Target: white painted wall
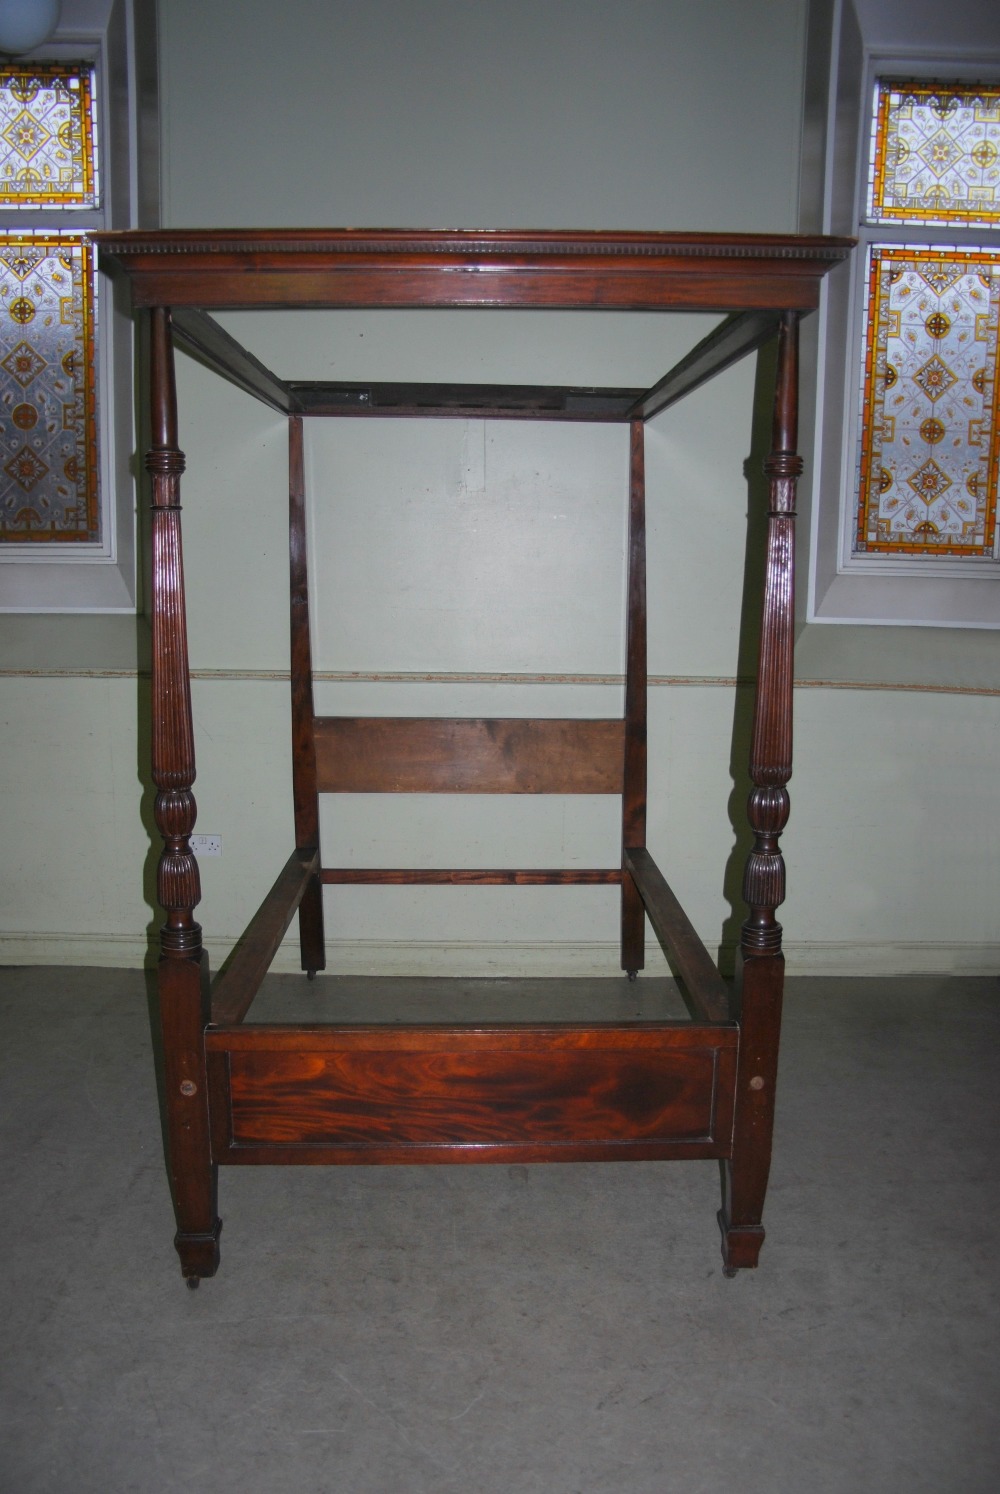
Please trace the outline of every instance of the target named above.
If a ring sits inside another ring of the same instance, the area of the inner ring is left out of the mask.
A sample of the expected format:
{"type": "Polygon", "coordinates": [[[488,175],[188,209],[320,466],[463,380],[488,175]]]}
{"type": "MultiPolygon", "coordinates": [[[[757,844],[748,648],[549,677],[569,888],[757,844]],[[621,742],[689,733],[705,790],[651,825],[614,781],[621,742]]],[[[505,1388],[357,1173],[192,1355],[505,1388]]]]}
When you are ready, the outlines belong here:
{"type": "MultiPolygon", "coordinates": [[[[160,0],[166,223],[174,226],[336,224],[788,230],[794,227],[805,7],[801,0],[673,0],[584,0],[331,4],[160,0]]],[[[320,708],[388,714],[608,714],[620,709],[621,686],[566,678],[621,673],[627,451],[623,431],[523,424],[315,421],[308,445],[320,708]],[[434,682],[371,680],[383,672],[435,675],[434,682]],[[545,684],[503,681],[522,673],[549,676],[545,684]]],[[[989,970],[997,957],[995,772],[988,749],[997,696],[814,688],[799,692],[785,932],[793,970],[989,970]]],[[[282,421],[181,356],[178,368],[195,715],[198,735],[200,830],[223,834],[224,857],[203,863],[202,921],[217,963],[291,849],[286,655],[285,439],[282,421]]],[[[731,770],[740,608],[754,368],[746,363],[653,423],[648,433],[651,639],[651,728],[651,846],[711,949],[733,939],[744,807],[731,770]]],[[[146,897],[154,855],[140,816],[143,787],[135,686],[116,642],[95,628],[87,647],[21,619],[0,713],[6,762],[25,766],[3,778],[3,812],[16,853],[5,865],[0,916],[8,959],[138,961],[155,914],[146,897]],[[69,676],[44,674],[69,658],[69,676]]],[[[227,324],[283,375],[332,378],[435,377],[643,383],[657,378],[709,319],[383,313],[313,318],[229,316],[227,324]]],[[[328,895],[331,969],[423,972],[616,971],[617,898],[607,889],[356,889],[328,895]]],[[[614,864],[618,838],[612,803],[598,799],[364,798],[325,806],[325,860],[363,865],[614,864]]],[[[892,683],[869,657],[867,683],[892,683]]],[[[278,961],[294,969],[291,940],[278,961]]]]}

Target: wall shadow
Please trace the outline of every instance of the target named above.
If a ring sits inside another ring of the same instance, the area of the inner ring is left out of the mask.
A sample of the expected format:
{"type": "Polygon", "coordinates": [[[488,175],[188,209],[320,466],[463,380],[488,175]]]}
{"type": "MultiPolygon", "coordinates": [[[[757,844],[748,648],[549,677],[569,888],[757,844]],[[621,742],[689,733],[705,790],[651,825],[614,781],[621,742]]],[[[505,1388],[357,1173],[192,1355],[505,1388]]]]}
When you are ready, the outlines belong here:
{"type": "Polygon", "coordinates": [[[753,719],[754,684],[757,669],[766,558],[768,483],[761,466],[770,449],[777,364],[777,337],[758,351],[751,422],[751,446],[743,468],[747,484],[748,510],[741,610],[731,739],[730,770],[733,786],[727,807],[735,838],[723,877],[723,892],[731,910],[722,924],[718,964],[724,978],[733,979],[741,926],[747,914],[742,897],[743,871],[754,841],[747,816],[747,804],[751,787],[749,764],[753,719]]]}

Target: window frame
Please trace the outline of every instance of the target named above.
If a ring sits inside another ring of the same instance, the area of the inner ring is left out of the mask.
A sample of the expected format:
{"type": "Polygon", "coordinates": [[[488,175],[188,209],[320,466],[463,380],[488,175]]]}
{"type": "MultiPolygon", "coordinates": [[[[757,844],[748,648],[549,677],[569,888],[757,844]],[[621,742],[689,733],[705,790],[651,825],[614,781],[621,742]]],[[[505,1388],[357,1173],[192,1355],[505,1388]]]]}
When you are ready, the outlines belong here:
{"type": "Polygon", "coordinates": [[[811,448],[811,479],[806,496],[809,560],[804,621],[810,623],[976,628],[1000,628],[1000,560],[854,555],[853,540],[857,509],[855,479],[869,245],[949,244],[961,247],[1000,248],[1000,232],[966,227],[869,223],[865,219],[872,106],[876,77],[1000,83],[1000,51],[866,45],[852,7],[838,4],[826,13],[827,35],[811,37],[812,69],[807,75],[800,227],[806,231],[853,235],[859,241],[850,265],[824,282],[819,316],[811,340],[817,368],[816,407],[806,442],[811,448]],[[822,55],[823,87],[817,81],[819,51],[822,55]],[[806,175],[811,168],[818,178],[818,188],[806,175]]]}
{"type": "MultiPolygon", "coordinates": [[[[0,548],[0,613],[88,613],[135,614],[138,600],[136,487],[134,477],[132,366],[134,336],[131,310],[123,290],[98,271],[94,291],[98,436],[98,480],[102,519],[101,542],[4,543],[0,548]]],[[[16,63],[79,62],[95,67],[96,136],[101,192],[96,208],[14,208],[0,211],[0,226],[11,232],[45,229],[83,235],[99,227],[155,226],[157,185],[142,180],[154,153],[144,135],[156,110],[139,109],[141,95],[155,94],[155,14],[142,17],[142,0],[110,0],[104,27],[74,25],[74,0],[63,0],[63,22],[49,43],[18,59],[16,63]]]]}

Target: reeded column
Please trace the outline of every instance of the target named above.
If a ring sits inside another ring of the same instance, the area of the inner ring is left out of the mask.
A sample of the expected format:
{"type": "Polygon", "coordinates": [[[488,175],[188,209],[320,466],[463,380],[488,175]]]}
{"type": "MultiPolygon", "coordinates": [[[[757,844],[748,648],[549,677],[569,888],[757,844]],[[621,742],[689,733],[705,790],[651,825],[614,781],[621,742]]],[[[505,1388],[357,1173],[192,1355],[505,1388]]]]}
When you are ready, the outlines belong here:
{"type": "Polygon", "coordinates": [[[794,623],[794,531],[796,481],[803,464],[797,453],[798,314],[785,313],[778,329],[778,363],[771,450],[763,465],[769,486],[765,584],[750,763],[751,790],[747,813],[755,841],[744,870],[743,895],[749,912],[741,930],[736,1006],[741,1026],[733,1158],[724,1168],[723,1253],[727,1271],[756,1264],[764,1234],[761,1220],[770,1164],[784,971],[781,928],[775,913],[785,896],[785,867],[778,841],[790,815],[787,785],[791,775],[794,623]]]}
{"type": "Polygon", "coordinates": [[[175,1239],[184,1275],[192,1286],[217,1269],[220,1222],[216,1214],[216,1170],[211,1161],[204,1033],[209,1017],[207,960],[194,910],[201,896],[198,866],[189,842],[196,820],[194,743],[187,644],[180,510],[180,476],[186,464],[178,446],[175,385],[169,309],[156,307],[151,313],[150,352],[152,445],[145,459],[152,488],[152,776],[157,789],[154,814],[164,842],[157,873],[158,900],[165,911],[158,976],[168,1128],[168,1163],[178,1228],[175,1239]]]}

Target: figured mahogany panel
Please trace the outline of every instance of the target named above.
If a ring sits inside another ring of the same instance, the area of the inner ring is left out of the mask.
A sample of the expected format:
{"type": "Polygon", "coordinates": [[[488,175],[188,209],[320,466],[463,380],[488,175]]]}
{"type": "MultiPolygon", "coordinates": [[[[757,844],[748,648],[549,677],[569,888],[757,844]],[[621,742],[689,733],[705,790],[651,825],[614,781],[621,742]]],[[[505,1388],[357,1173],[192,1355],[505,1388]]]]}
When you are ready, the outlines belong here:
{"type": "Polygon", "coordinates": [[[211,1034],[213,1049],[227,1047],[230,1108],[227,1132],[234,1148],[323,1149],[325,1160],[420,1161],[492,1160],[490,1152],[526,1151],[532,1160],[549,1160],[554,1148],[561,1160],[640,1149],[644,1156],[664,1155],[663,1149],[729,1146],[736,1032],[665,1025],[603,1027],[387,1028],[303,1029],[248,1028],[211,1034]]]}
{"type": "Polygon", "coordinates": [[[639,397],[630,415],[646,421],[685,397],[774,336],[780,318],[772,309],[745,312],[733,315],[716,328],[683,358],[654,386],[639,397]]]}
{"type": "Polygon", "coordinates": [[[320,792],[503,793],[536,794],[612,794],[621,792],[624,743],[622,720],[344,717],[318,717],[314,722],[318,781],[320,792]]]}

